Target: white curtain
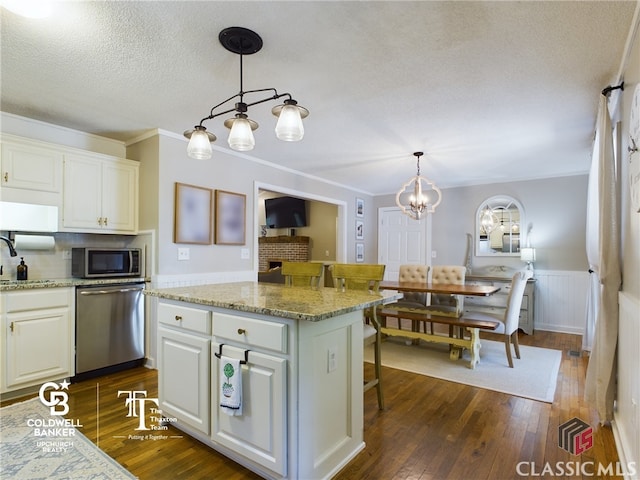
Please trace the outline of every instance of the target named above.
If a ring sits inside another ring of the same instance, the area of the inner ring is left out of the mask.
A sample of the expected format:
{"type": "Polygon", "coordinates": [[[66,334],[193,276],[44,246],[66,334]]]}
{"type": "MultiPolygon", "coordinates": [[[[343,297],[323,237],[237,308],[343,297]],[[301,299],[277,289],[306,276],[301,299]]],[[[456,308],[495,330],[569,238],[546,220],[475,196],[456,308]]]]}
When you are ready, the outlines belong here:
{"type": "Polygon", "coordinates": [[[599,127],[595,135],[591,165],[588,182],[588,191],[586,215],[586,252],[589,265],[590,280],[586,312],[586,323],[582,341],[582,350],[591,352],[593,345],[593,340],[595,333],[595,327],[601,294],[599,271],[599,197],[598,193],[599,169],[599,145],[601,134],[599,127]]]}
{"type": "Polygon", "coordinates": [[[618,218],[616,174],[611,120],[607,107],[607,99],[603,94],[600,99],[597,132],[597,140],[594,145],[598,163],[597,175],[598,203],[598,251],[597,270],[600,281],[600,288],[596,288],[595,294],[601,293],[595,326],[592,350],[587,371],[585,390],[585,399],[597,408],[601,423],[610,422],[613,418],[613,410],[615,394],[616,360],[616,352],[618,332],[618,293],[621,283],[621,276],[619,255],[620,227],[618,218]]]}

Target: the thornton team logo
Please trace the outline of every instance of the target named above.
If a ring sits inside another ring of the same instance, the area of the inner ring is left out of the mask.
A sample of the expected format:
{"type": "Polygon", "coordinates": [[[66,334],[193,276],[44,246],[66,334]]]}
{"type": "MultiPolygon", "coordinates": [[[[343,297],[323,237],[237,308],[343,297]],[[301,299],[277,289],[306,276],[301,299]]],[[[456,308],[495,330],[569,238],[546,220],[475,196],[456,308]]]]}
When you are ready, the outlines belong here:
{"type": "Polygon", "coordinates": [[[558,443],[559,447],[574,455],[579,455],[589,449],[593,446],[593,428],[582,420],[576,417],[574,418],[560,425],[559,424],[558,437],[558,443]]]}
{"type": "Polygon", "coordinates": [[[58,384],[54,382],[47,382],[41,385],[39,392],[39,399],[43,405],[50,407],[50,414],[53,416],[62,416],[68,413],[69,409],[68,402],[68,393],[64,390],[68,390],[69,383],[65,379],[62,383],[58,384]]]}

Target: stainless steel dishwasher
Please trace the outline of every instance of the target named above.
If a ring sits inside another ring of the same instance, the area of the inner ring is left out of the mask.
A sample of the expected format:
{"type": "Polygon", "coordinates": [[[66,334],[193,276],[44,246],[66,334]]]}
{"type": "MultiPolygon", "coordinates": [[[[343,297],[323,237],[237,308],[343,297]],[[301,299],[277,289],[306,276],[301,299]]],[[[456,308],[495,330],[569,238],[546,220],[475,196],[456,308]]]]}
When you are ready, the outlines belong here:
{"type": "Polygon", "coordinates": [[[143,282],[138,283],[122,283],[80,287],[76,287],[76,378],[88,377],[132,367],[142,363],[145,353],[143,282]]]}

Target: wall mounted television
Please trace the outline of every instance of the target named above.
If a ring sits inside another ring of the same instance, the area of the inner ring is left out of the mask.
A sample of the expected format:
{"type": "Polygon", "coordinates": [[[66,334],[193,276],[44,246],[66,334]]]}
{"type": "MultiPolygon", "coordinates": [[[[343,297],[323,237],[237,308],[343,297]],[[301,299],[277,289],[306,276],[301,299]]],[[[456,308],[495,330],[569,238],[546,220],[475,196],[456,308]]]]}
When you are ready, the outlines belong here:
{"type": "Polygon", "coordinates": [[[307,207],[305,200],[293,197],[284,196],[275,198],[265,199],[265,209],[266,223],[268,228],[291,228],[308,226],[306,213],[307,207]]]}

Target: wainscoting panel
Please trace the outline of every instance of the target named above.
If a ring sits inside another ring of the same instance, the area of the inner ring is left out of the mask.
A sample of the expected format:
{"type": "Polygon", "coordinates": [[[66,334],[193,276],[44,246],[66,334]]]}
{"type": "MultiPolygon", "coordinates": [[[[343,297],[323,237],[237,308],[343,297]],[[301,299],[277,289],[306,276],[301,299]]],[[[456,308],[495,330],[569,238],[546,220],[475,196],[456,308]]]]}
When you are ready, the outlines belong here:
{"type": "Polygon", "coordinates": [[[588,293],[589,276],[588,272],[576,271],[535,270],[536,281],[535,306],[535,329],[583,335],[586,319],[586,313],[588,293]]]}

